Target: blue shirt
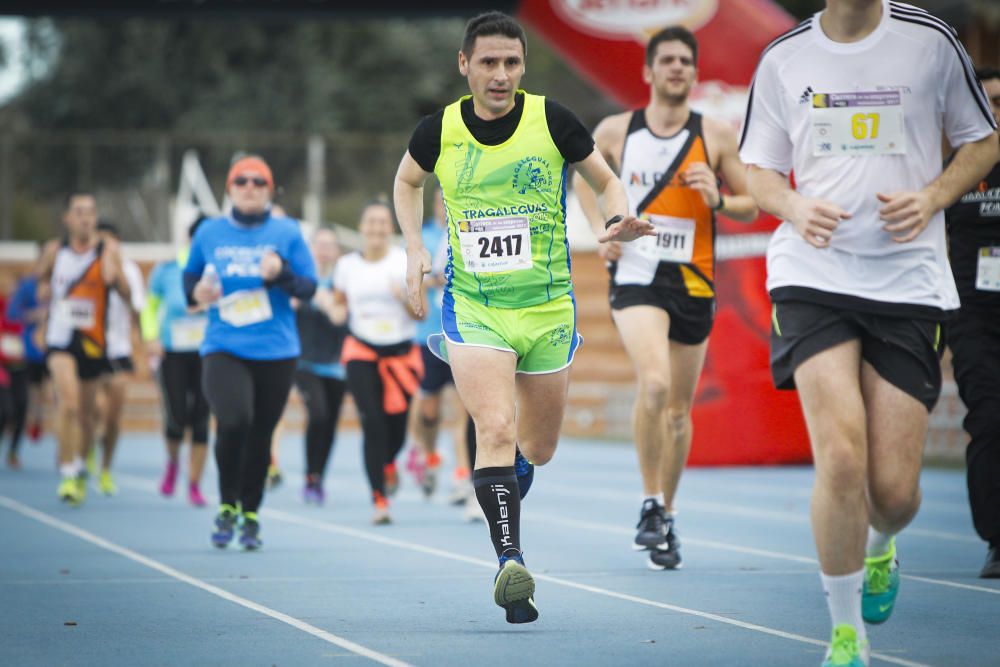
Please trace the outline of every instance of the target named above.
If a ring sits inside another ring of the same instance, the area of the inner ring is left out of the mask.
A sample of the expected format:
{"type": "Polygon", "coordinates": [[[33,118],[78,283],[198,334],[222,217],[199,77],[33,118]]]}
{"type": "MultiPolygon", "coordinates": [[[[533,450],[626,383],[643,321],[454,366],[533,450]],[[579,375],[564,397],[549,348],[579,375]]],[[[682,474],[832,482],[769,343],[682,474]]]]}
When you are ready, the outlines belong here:
{"type": "MultiPolygon", "coordinates": [[[[427,310],[426,317],[417,323],[416,341],[421,345],[426,345],[427,337],[442,330],[441,317],[441,310],[442,288],[428,289],[427,298],[427,310]]],[[[435,219],[431,218],[424,222],[421,231],[424,245],[433,260],[442,241],[447,242],[446,231],[435,219]]]]}
{"type": "Polygon", "coordinates": [[[207,264],[213,264],[219,276],[223,297],[242,290],[265,289],[272,312],[270,319],[238,327],[221,320],[218,307],[210,307],[208,325],[200,354],[205,355],[220,352],[251,360],[274,360],[298,357],[301,348],[289,294],[277,286],[265,287],[259,269],[261,257],[268,251],[273,251],[286,261],[292,273],[316,281],[316,272],[312,257],[296,222],[292,219],[271,217],[261,224],[242,226],[227,216],[203,221],[192,241],[190,254],[184,273],[197,278],[201,276],[207,264]]]}
{"type": "Polygon", "coordinates": [[[159,338],[165,350],[170,351],[175,351],[172,339],[171,324],[180,318],[207,317],[205,313],[192,314],[188,312],[188,304],[184,293],[182,275],[182,267],[178,260],[158,264],[154,269],[149,280],[149,295],[160,298],[158,314],[159,326],[159,338]]]}
{"type": "Polygon", "coordinates": [[[36,294],[38,279],[33,275],[27,275],[18,281],[16,288],[8,303],[7,314],[7,319],[21,323],[23,327],[23,340],[25,348],[25,357],[28,361],[37,363],[45,361],[45,353],[36,346],[33,338],[39,324],[28,322],[28,313],[39,306],[36,294]]]}

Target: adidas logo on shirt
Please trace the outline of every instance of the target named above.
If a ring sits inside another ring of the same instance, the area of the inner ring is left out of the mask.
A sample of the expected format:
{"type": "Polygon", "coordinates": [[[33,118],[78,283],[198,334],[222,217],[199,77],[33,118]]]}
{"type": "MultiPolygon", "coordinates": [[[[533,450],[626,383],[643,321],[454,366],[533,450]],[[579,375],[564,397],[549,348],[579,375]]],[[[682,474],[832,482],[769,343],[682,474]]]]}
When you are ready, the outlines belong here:
{"type": "Polygon", "coordinates": [[[814,91],[811,86],[807,86],[807,88],[803,92],[799,99],[800,104],[809,102],[814,91]]]}

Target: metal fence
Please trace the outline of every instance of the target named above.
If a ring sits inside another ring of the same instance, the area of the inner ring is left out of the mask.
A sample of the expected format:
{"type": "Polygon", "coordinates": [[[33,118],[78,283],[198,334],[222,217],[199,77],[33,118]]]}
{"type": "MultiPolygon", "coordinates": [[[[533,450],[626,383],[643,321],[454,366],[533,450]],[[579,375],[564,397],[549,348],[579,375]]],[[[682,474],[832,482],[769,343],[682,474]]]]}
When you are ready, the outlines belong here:
{"type": "Polygon", "coordinates": [[[64,195],[75,189],[87,189],[97,194],[101,217],[113,221],[122,229],[124,240],[135,242],[160,242],[170,240],[170,220],[184,154],[194,149],[217,200],[222,200],[226,173],[232,157],[240,151],[262,154],[272,166],[278,188],[276,199],[290,215],[316,222],[336,222],[353,225],[362,204],[377,195],[391,193],[393,177],[408,140],[408,134],[358,134],[312,135],[268,132],[240,133],[219,132],[191,134],[104,130],[100,131],[30,131],[5,133],[0,139],[0,240],[43,240],[61,233],[59,216],[64,195]]]}

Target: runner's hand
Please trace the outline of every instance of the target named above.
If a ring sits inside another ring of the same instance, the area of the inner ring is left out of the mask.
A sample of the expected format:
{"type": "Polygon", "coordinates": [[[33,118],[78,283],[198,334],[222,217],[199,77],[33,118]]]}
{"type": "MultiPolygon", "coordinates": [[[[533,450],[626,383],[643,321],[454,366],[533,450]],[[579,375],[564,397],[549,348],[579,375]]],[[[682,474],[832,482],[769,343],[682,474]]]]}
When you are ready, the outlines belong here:
{"type": "Polygon", "coordinates": [[[260,266],[261,277],[265,282],[273,280],[278,277],[283,267],[283,262],[280,256],[276,253],[272,251],[268,251],[261,257],[260,266]]]}
{"type": "Polygon", "coordinates": [[[929,197],[924,192],[910,192],[904,191],[887,194],[877,193],[878,200],[884,204],[879,211],[881,220],[886,222],[882,229],[892,234],[893,241],[900,243],[912,241],[926,228],[935,211],[929,197]]]}
{"type": "Polygon", "coordinates": [[[213,304],[221,298],[221,287],[218,285],[213,285],[202,279],[196,284],[193,292],[193,296],[196,302],[201,305],[206,305],[213,304]]]}
{"type": "Polygon", "coordinates": [[[852,215],[835,204],[824,200],[804,197],[800,197],[793,210],[790,222],[807,242],[817,248],[823,248],[828,247],[834,231],[839,225],[841,220],[849,219],[852,215]]]}
{"type": "Polygon", "coordinates": [[[424,275],[431,272],[432,263],[430,254],[426,248],[422,246],[414,249],[407,249],[407,268],[406,277],[407,295],[410,307],[413,313],[419,317],[424,317],[426,313],[422,297],[422,283],[424,275]]]}
{"type": "Polygon", "coordinates": [[[624,217],[621,221],[610,226],[604,235],[598,238],[599,243],[606,243],[611,241],[624,242],[633,241],[644,236],[655,236],[655,227],[649,222],[629,215],[624,217]]]}
{"type": "Polygon", "coordinates": [[[679,176],[682,184],[698,192],[708,207],[714,209],[720,204],[721,196],[718,187],[718,181],[716,175],[705,162],[694,162],[679,176]]]}
{"type": "Polygon", "coordinates": [[[616,261],[621,257],[622,253],[620,242],[614,241],[609,241],[611,242],[603,243],[597,247],[597,253],[600,258],[606,261],[616,261]]]}

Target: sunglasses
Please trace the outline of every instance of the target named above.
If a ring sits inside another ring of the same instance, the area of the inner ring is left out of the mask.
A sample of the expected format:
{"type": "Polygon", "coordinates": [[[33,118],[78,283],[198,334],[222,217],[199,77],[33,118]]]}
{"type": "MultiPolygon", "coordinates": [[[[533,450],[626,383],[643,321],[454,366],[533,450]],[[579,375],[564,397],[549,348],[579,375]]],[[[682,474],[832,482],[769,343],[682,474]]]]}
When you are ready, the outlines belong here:
{"type": "Polygon", "coordinates": [[[264,187],[268,185],[268,181],[262,177],[249,178],[244,176],[238,176],[233,179],[233,184],[240,187],[246,186],[247,184],[252,182],[255,187],[264,187]]]}

